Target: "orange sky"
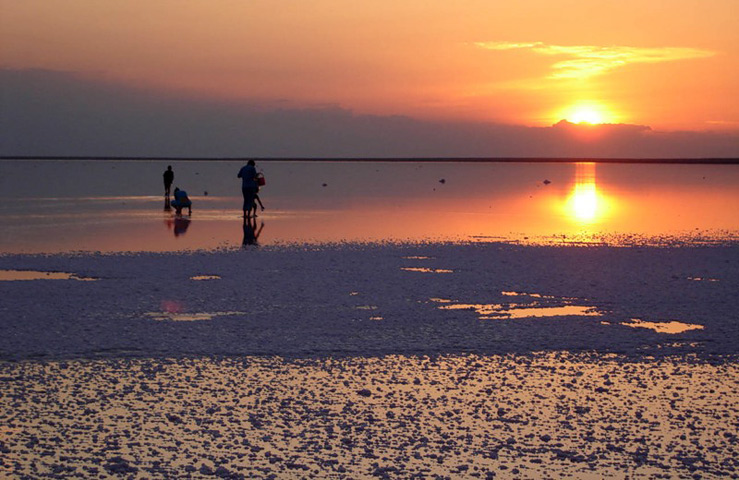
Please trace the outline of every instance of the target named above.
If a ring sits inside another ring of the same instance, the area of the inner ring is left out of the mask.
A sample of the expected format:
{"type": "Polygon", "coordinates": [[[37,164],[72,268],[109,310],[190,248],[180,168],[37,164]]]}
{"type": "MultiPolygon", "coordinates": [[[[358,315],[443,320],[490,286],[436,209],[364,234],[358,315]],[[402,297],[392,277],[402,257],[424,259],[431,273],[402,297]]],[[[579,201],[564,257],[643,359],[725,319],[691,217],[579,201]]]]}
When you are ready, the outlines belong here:
{"type": "Polygon", "coordinates": [[[424,119],[465,119],[527,125],[549,125],[563,118],[576,119],[579,103],[599,112],[596,121],[642,124],[663,130],[739,129],[739,3],[735,0],[672,0],[668,2],[619,1],[525,0],[510,2],[475,0],[456,2],[420,0],[374,0],[369,3],[343,0],[292,1],[280,0],[173,0],[106,2],[98,0],[0,0],[0,67],[17,69],[38,68],[67,71],[133,85],[189,92],[199,96],[256,101],[281,106],[335,105],[361,113],[408,115],[424,119]]]}

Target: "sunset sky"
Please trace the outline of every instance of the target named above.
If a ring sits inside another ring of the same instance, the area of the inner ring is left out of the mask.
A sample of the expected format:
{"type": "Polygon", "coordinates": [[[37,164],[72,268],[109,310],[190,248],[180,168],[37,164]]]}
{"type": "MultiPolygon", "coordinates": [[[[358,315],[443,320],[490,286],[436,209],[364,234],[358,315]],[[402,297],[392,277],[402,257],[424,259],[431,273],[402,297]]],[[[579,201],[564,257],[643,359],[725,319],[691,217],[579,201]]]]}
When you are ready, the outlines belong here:
{"type": "MultiPolygon", "coordinates": [[[[53,72],[83,82],[148,92],[162,98],[180,98],[223,105],[241,105],[264,111],[340,108],[354,115],[401,116],[425,122],[465,122],[548,127],[560,121],[643,125],[658,131],[718,131],[735,139],[739,124],[739,3],[735,0],[673,0],[669,2],[541,0],[502,1],[352,0],[281,1],[167,0],[111,2],[95,0],[0,0],[0,65],[4,73],[53,72]]],[[[10,87],[3,87],[4,102],[15,93],[10,87]]]]}

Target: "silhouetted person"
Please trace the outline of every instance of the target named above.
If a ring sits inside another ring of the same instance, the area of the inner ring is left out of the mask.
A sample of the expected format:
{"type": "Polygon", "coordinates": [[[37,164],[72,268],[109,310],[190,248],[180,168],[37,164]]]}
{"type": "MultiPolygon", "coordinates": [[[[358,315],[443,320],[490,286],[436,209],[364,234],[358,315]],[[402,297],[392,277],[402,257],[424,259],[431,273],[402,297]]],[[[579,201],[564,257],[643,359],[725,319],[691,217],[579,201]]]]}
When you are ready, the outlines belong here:
{"type": "Polygon", "coordinates": [[[264,222],[263,221],[257,231],[256,224],[256,218],[252,217],[248,218],[245,216],[243,220],[243,236],[242,247],[253,245],[258,245],[257,241],[259,237],[264,226],[264,222]]]}
{"type": "Polygon", "coordinates": [[[257,173],[256,178],[257,183],[256,192],[254,195],[255,203],[252,204],[253,213],[250,214],[256,217],[257,215],[257,202],[263,212],[265,208],[259,196],[258,192],[260,191],[261,185],[264,185],[264,177],[262,173],[257,173]]]}
{"type": "Polygon", "coordinates": [[[251,214],[251,210],[256,208],[254,204],[256,195],[258,190],[257,173],[254,160],[249,160],[246,165],[241,168],[237,175],[237,177],[242,179],[242,192],[244,201],[243,206],[243,211],[244,217],[249,217],[251,214]]]}
{"type": "MultiPolygon", "coordinates": [[[[257,173],[256,177],[257,183],[257,189],[255,195],[255,199],[261,208],[263,212],[265,208],[258,194],[261,188],[265,183],[264,175],[261,173],[257,173]]],[[[257,208],[255,203],[253,206],[253,216],[257,217],[256,212],[257,208]]]]}
{"type": "Polygon", "coordinates": [[[169,198],[170,194],[170,189],[174,179],[174,173],[171,166],[168,166],[163,175],[163,179],[165,191],[165,197],[169,198]]]}
{"type": "MultiPolygon", "coordinates": [[[[254,195],[255,203],[252,204],[253,213],[252,214],[255,218],[257,215],[256,213],[257,209],[257,202],[261,208],[262,212],[265,208],[264,205],[263,205],[259,196],[256,192],[254,195]]],[[[259,187],[257,187],[257,193],[259,191],[259,187]]]]}
{"type": "Polygon", "coordinates": [[[176,210],[176,215],[181,215],[183,208],[188,207],[188,215],[191,215],[191,207],[192,203],[185,191],[180,189],[176,187],[174,191],[174,198],[171,202],[171,206],[176,210]]]}

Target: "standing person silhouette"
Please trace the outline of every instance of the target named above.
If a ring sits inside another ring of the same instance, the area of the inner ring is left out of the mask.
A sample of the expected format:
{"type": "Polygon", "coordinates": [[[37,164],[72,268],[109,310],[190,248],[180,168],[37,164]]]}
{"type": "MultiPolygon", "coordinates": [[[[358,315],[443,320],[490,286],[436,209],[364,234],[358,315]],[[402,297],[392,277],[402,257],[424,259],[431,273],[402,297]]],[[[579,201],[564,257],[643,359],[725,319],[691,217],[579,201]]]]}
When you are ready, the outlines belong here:
{"type": "Polygon", "coordinates": [[[243,206],[243,213],[244,217],[250,217],[252,208],[256,211],[255,204],[255,198],[258,188],[257,178],[257,173],[254,160],[249,160],[246,165],[241,168],[236,177],[242,179],[242,192],[244,201],[243,206]]]}
{"type": "Polygon", "coordinates": [[[163,179],[165,191],[165,197],[170,197],[170,191],[172,183],[173,183],[174,175],[171,165],[167,167],[167,170],[163,174],[163,179]]]}

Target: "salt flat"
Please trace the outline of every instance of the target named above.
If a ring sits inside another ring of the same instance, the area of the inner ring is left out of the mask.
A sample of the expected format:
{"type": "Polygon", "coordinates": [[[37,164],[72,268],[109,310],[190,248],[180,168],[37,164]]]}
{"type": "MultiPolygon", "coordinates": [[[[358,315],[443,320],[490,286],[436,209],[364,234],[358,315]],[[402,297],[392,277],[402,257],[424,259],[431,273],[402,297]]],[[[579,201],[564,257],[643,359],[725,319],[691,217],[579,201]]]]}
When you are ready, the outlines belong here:
{"type": "Polygon", "coordinates": [[[735,355],[739,324],[735,302],[739,272],[738,246],[627,247],[545,247],[492,244],[358,244],[316,245],[173,254],[0,256],[0,269],[64,272],[75,277],[67,280],[0,281],[3,317],[0,356],[5,359],[96,357],[110,354],[131,356],[214,355],[274,355],[287,356],[482,353],[524,353],[547,350],[592,351],[645,355],[682,353],[735,355]],[[645,326],[675,322],[691,328],[676,335],[661,333],[645,326]]]}
{"type": "Polygon", "coordinates": [[[0,364],[3,474],[20,478],[101,478],[117,474],[137,478],[370,478],[532,478],[568,476],[578,478],[737,478],[737,361],[738,317],[735,305],[739,269],[737,244],[704,246],[527,246],[501,243],[355,244],[270,246],[182,253],[6,255],[0,257],[1,279],[0,364]]]}
{"type": "Polygon", "coordinates": [[[27,362],[1,365],[2,472],[8,477],[47,478],[549,478],[737,478],[737,363],[706,364],[668,358],[643,362],[585,354],[552,353],[531,355],[475,355],[354,357],[339,359],[295,359],[244,357],[27,362]]]}

